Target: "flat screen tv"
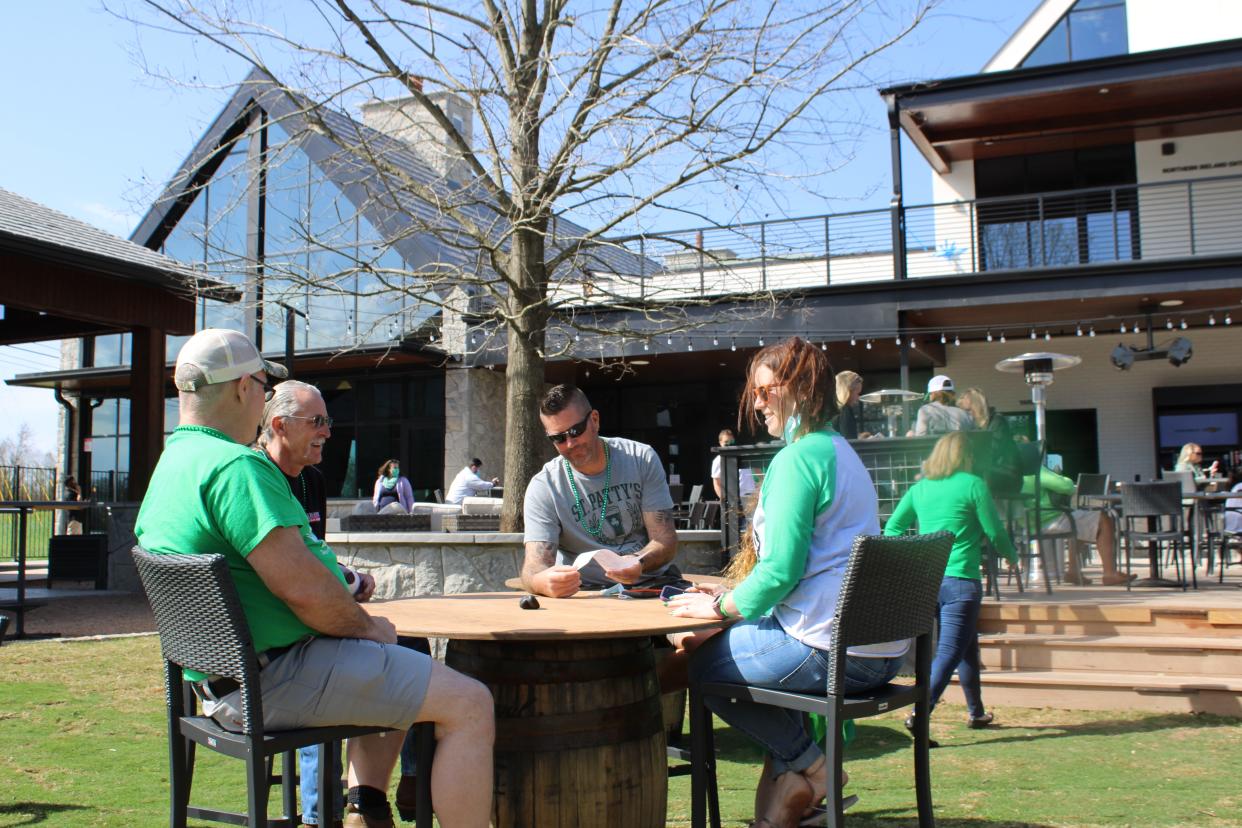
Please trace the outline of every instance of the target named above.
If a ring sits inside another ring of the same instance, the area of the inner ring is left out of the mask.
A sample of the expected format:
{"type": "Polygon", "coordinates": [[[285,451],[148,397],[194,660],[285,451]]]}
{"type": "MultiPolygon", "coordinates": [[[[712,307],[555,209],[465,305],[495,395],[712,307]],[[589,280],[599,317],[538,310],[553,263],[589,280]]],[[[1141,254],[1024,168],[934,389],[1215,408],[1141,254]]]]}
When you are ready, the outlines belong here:
{"type": "Polygon", "coordinates": [[[1161,449],[1176,449],[1187,443],[1195,443],[1205,446],[1236,446],[1238,442],[1238,420],[1237,413],[1232,411],[1217,411],[1168,414],[1161,414],[1158,418],[1158,432],[1161,449]]]}

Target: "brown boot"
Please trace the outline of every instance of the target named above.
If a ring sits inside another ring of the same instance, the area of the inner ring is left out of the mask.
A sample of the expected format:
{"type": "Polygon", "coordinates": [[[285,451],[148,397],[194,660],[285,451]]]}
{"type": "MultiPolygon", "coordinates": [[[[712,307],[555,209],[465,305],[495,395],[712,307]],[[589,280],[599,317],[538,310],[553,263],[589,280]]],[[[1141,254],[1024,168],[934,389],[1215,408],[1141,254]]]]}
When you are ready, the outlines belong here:
{"type": "Polygon", "coordinates": [[[356,806],[349,804],[346,808],[343,824],[344,828],[396,828],[390,812],[386,818],[380,819],[370,817],[357,810],[356,806]]]}

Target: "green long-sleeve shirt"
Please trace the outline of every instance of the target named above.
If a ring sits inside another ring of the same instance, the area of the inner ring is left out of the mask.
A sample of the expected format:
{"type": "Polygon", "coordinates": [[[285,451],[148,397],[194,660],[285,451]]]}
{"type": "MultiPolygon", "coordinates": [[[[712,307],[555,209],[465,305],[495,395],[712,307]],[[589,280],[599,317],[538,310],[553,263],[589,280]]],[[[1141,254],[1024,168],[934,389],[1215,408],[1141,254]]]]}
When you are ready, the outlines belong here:
{"type": "Polygon", "coordinates": [[[944,530],[954,533],[955,540],[944,575],[979,581],[982,543],[986,536],[1000,554],[1013,563],[1017,563],[1016,552],[996,509],[986,483],[978,476],[960,471],[944,479],[923,479],[909,489],[898,504],[883,530],[886,535],[901,535],[917,521],[920,533],[930,533],[944,530]]]}

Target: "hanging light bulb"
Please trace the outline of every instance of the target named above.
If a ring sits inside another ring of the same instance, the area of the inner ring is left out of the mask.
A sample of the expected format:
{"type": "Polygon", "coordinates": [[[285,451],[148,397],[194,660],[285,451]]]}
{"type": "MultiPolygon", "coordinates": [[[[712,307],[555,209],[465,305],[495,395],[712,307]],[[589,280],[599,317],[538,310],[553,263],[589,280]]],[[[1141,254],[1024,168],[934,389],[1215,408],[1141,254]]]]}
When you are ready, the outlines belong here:
{"type": "Polygon", "coordinates": [[[871,340],[867,340],[866,343],[866,347],[867,351],[872,349],[872,344],[871,340]]]}
{"type": "Polygon", "coordinates": [[[764,345],[764,340],[761,336],[758,340],[758,345],[761,347],[765,346],[764,345]]]}
{"type": "Polygon", "coordinates": [[[731,351],[736,352],[737,348],[735,340],[731,340],[730,349],[731,351]]]}
{"type": "Polygon", "coordinates": [[[714,346],[718,346],[719,344],[718,338],[714,336],[712,340],[713,347],[714,346]]]}
{"type": "Polygon", "coordinates": [[[1227,312],[1224,319],[1224,322],[1227,326],[1232,324],[1231,315],[1227,312]]]}
{"type": "Polygon", "coordinates": [[[960,336],[955,334],[953,345],[956,347],[960,346],[960,336]]]}
{"type": "Polygon", "coordinates": [[[1179,328],[1182,330],[1186,330],[1188,326],[1186,321],[1184,318],[1180,320],[1179,328]]]}
{"type": "Polygon", "coordinates": [[[911,336],[908,341],[911,348],[913,349],[917,349],[917,345],[916,340],[911,336]]]}
{"type": "Polygon", "coordinates": [[[670,335],[669,337],[667,337],[666,345],[671,346],[672,344],[672,339],[670,335]]]}
{"type": "Polygon", "coordinates": [[[902,341],[900,335],[898,334],[895,338],[895,344],[899,346],[900,346],[902,341]]]}
{"type": "Polygon", "coordinates": [[[826,345],[826,341],[822,341],[824,342],[821,342],[821,351],[825,351],[825,353],[827,349],[826,345]]]}
{"type": "Polygon", "coordinates": [[[1083,330],[1080,323],[1076,328],[1076,337],[1083,337],[1083,330]]]}
{"type": "Polygon", "coordinates": [[[853,333],[851,333],[850,340],[850,346],[852,347],[856,346],[856,339],[853,333]]]}
{"type": "Polygon", "coordinates": [[[1127,327],[1126,325],[1123,321],[1120,325],[1120,333],[1122,334],[1126,334],[1127,332],[1127,327]]]}
{"type": "Polygon", "coordinates": [[[1003,344],[1006,342],[1006,337],[1004,332],[1002,332],[999,339],[1000,343],[1003,344]]]}
{"type": "Polygon", "coordinates": [[[1134,333],[1138,334],[1142,332],[1140,323],[1136,322],[1133,328],[1134,333]]]}
{"type": "Polygon", "coordinates": [[[1050,341],[1051,337],[1050,332],[1046,330],[1044,336],[1045,341],[1050,341]]]}
{"type": "Polygon", "coordinates": [[[942,332],[940,336],[940,344],[946,344],[946,337],[944,333],[942,332]]]}
{"type": "Polygon", "coordinates": [[[1166,329],[1171,330],[1173,329],[1174,325],[1170,317],[1166,321],[1166,329]]]}
{"type": "Polygon", "coordinates": [[[1094,326],[1091,326],[1089,332],[1088,336],[1093,339],[1096,335],[1095,331],[1094,326]]]}
{"type": "Polygon", "coordinates": [[[1216,326],[1216,320],[1214,314],[1210,314],[1208,322],[1209,326],[1216,326]]]}
{"type": "Polygon", "coordinates": [[[645,351],[649,351],[649,342],[645,341],[643,343],[643,350],[645,351]]]}
{"type": "Polygon", "coordinates": [[[1029,334],[1029,338],[1034,341],[1037,337],[1036,338],[1036,333],[1032,327],[1029,334]]]}
{"type": "Polygon", "coordinates": [[[687,340],[687,351],[689,352],[693,352],[694,348],[693,349],[693,344],[691,340],[687,340]]]}
{"type": "Polygon", "coordinates": [[[581,337],[580,332],[575,332],[574,341],[577,342],[581,342],[581,337]]]}
{"type": "Polygon", "coordinates": [[[993,342],[993,336],[990,330],[989,330],[986,335],[986,339],[989,343],[993,342]]]}

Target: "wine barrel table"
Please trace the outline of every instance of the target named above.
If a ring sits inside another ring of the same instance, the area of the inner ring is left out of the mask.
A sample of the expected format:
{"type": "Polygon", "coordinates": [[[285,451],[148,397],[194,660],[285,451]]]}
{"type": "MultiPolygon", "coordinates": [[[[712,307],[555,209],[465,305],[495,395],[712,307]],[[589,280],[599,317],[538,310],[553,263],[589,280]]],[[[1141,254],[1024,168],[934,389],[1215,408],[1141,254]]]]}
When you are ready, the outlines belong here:
{"type": "Polygon", "coordinates": [[[477,593],[402,599],[365,605],[371,614],[389,619],[400,634],[448,638],[446,664],[485,683],[494,694],[496,715],[494,826],[579,826],[583,828],[660,828],[667,820],[667,758],[651,635],[719,626],[721,621],[672,617],[660,601],[602,597],[597,593],[580,593],[568,599],[539,598],[539,609],[523,610],[515,593],[477,593]]]}

